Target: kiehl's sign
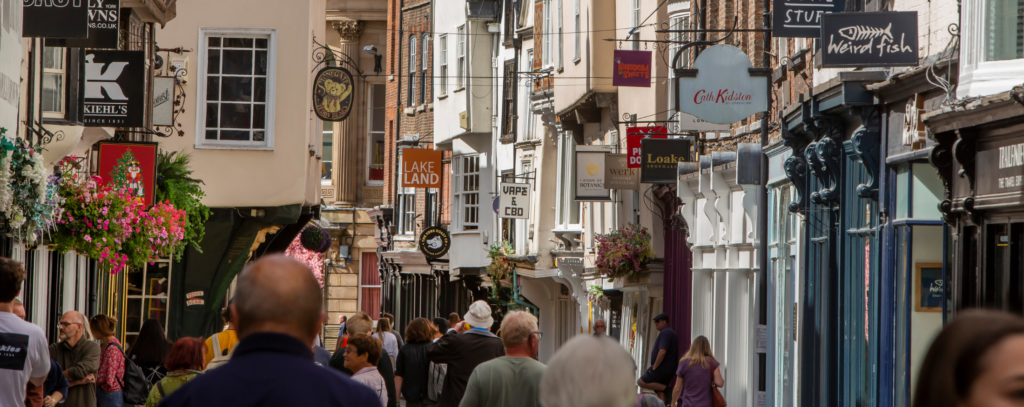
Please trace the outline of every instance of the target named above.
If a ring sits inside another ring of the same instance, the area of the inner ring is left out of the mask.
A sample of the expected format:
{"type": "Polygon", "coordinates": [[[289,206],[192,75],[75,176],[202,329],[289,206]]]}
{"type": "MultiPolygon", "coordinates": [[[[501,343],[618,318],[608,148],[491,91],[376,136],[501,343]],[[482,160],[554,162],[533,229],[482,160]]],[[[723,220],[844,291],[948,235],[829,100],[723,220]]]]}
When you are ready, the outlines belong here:
{"type": "Polygon", "coordinates": [[[676,182],[678,162],[690,161],[690,142],[683,139],[657,139],[648,138],[641,140],[642,145],[641,183],[671,184],[676,182]]]}
{"type": "Polygon", "coordinates": [[[145,53],[141,51],[98,51],[90,50],[85,52],[81,67],[85,79],[82,83],[83,90],[80,97],[83,122],[86,127],[140,127],[144,125],[145,87],[145,53]]]}

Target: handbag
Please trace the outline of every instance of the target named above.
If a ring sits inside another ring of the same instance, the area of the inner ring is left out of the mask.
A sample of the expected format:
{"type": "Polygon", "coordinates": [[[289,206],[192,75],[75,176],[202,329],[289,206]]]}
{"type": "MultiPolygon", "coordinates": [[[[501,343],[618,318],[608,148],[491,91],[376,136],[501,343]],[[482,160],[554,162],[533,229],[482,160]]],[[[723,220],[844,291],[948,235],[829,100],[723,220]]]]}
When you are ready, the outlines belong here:
{"type": "Polygon", "coordinates": [[[714,382],[714,374],[712,371],[712,381],[711,385],[712,389],[712,407],[726,407],[727,405],[725,400],[719,389],[714,382]]]}

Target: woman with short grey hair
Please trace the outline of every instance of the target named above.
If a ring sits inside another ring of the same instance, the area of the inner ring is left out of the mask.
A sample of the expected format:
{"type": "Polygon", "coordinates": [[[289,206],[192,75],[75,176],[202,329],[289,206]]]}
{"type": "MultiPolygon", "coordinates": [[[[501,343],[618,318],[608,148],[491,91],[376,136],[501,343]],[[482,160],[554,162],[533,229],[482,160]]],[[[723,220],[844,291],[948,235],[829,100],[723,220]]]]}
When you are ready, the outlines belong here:
{"type": "Polygon", "coordinates": [[[616,342],[610,339],[581,335],[565,343],[549,362],[547,370],[542,380],[540,399],[542,407],[627,407],[637,405],[637,388],[635,382],[635,366],[629,354],[616,342]]]}

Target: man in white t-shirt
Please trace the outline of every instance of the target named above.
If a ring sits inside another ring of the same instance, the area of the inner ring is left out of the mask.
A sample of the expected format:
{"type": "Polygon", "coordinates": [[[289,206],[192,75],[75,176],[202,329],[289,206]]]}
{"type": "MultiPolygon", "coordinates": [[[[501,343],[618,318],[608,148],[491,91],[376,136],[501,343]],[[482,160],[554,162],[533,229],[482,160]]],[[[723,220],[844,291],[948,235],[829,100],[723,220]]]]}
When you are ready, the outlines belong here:
{"type": "Polygon", "coordinates": [[[14,299],[18,296],[25,278],[25,271],[19,263],[7,258],[0,258],[0,407],[13,407],[25,405],[26,391],[30,382],[35,388],[42,388],[50,368],[48,348],[44,332],[37,326],[24,321],[14,314],[14,299]]]}

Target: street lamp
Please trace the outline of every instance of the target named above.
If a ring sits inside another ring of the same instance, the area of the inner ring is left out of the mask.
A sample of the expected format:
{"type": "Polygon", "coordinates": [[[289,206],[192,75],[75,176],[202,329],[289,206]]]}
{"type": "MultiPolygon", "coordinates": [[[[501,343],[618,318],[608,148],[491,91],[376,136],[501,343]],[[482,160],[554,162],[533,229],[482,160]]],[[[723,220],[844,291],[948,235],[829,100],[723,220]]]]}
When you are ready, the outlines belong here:
{"type": "Polygon", "coordinates": [[[378,74],[383,71],[381,62],[383,55],[377,54],[377,48],[372,45],[368,45],[364,47],[364,51],[374,57],[374,72],[378,74]]]}

